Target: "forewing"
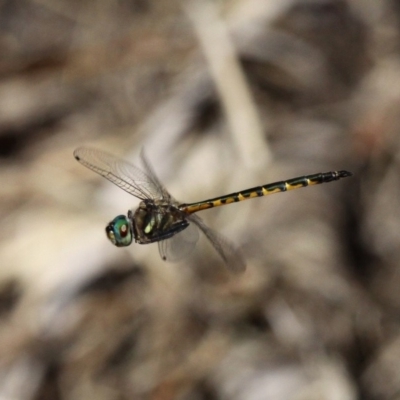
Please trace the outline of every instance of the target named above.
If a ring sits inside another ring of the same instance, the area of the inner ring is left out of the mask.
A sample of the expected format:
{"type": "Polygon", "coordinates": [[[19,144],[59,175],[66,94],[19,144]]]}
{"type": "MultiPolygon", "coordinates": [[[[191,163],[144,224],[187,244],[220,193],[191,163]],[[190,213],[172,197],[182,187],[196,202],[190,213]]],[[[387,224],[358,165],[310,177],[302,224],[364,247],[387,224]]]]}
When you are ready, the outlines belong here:
{"type": "Polygon", "coordinates": [[[153,186],[157,188],[157,190],[161,195],[163,199],[168,201],[171,197],[171,196],[160,181],[155,173],[153,168],[147,158],[145,154],[143,148],[140,154],[141,160],[145,170],[147,177],[149,177],[151,181],[153,186]]]}
{"type": "Polygon", "coordinates": [[[235,245],[222,235],[207,226],[199,216],[191,214],[193,215],[187,216],[188,220],[199,227],[199,228],[204,234],[222,258],[224,261],[228,269],[236,273],[243,272],[246,268],[246,264],[242,253],[235,245]]]}
{"type": "Polygon", "coordinates": [[[151,177],[137,167],[125,161],[105,152],[96,149],[84,147],[80,147],[74,151],[74,156],[81,164],[104,177],[125,191],[142,200],[149,199],[158,199],[163,197],[163,193],[157,183],[158,179],[154,182],[154,176],[151,177]]]}
{"type": "Polygon", "coordinates": [[[176,262],[181,260],[185,258],[190,255],[194,248],[199,238],[199,233],[197,225],[193,224],[189,224],[187,228],[168,239],[164,240],[158,242],[158,246],[160,255],[163,260],[171,262],[176,262]]]}

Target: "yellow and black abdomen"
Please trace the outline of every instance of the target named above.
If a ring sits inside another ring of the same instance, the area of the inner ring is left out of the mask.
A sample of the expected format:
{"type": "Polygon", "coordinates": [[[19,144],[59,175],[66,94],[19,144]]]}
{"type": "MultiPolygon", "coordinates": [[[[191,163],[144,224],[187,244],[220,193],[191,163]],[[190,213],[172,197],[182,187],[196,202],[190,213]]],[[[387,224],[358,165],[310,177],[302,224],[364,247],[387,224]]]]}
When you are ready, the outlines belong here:
{"type": "Polygon", "coordinates": [[[353,175],[347,171],[330,171],[332,172],[320,173],[295,178],[284,181],[281,181],[260,186],[222,196],[199,202],[179,205],[179,209],[189,214],[203,210],[249,199],[264,196],[275,193],[283,192],[296,189],[303,187],[335,181],[353,175]]]}

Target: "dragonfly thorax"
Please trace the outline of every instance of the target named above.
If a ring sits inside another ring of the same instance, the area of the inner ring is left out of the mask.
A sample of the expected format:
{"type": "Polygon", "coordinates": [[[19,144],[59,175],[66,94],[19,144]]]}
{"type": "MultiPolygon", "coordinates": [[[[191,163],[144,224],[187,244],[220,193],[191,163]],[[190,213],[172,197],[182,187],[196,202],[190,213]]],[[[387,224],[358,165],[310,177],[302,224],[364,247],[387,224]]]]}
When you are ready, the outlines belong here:
{"type": "Polygon", "coordinates": [[[185,214],[173,205],[160,200],[145,200],[141,202],[136,210],[128,212],[128,217],[136,243],[143,244],[151,243],[170,238],[184,229],[190,224],[185,218],[185,214]]]}

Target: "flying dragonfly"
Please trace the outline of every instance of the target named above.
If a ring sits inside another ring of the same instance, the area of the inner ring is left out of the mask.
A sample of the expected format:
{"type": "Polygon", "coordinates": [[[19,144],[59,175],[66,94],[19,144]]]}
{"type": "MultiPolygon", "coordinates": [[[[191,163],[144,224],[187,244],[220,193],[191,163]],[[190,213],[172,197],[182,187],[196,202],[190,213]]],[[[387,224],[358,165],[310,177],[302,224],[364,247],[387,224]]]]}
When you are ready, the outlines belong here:
{"type": "Polygon", "coordinates": [[[138,207],[128,211],[127,215],[118,215],[106,227],[106,234],[109,240],[117,247],[129,246],[133,240],[139,244],[147,244],[157,242],[161,258],[166,261],[178,261],[190,254],[199,238],[199,229],[204,234],[232,272],[240,272],[245,270],[246,266],[244,259],[240,251],[226,238],[206,225],[201,218],[193,213],[204,210],[245,200],[313,185],[335,181],[343,178],[353,176],[351,172],[342,170],[303,176],[264,185],[193,203],[180,203],[172,197],[161,183],[142,150],[141,159],[144,169],[139,168],[110,154],[96,149],[81,146],[74,151],[74,156],[81,164],[104,177],[122,189],[140,200],[138,207]]]}

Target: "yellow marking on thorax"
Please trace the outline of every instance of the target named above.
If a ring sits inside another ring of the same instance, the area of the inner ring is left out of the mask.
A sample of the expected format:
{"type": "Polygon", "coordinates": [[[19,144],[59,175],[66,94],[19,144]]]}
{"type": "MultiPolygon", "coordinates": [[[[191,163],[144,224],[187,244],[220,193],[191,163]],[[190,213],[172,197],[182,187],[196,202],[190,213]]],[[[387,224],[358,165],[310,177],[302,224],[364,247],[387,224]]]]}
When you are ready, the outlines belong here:
{"type": "Polygon", "coordinates": [[[145,233],[148,234],[152,232],[150,231],[152,231],[154,227],[156,222],[154,217],[152,217],[149,222],[146,226],[144,230],[145,233]]]}

